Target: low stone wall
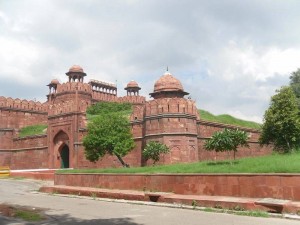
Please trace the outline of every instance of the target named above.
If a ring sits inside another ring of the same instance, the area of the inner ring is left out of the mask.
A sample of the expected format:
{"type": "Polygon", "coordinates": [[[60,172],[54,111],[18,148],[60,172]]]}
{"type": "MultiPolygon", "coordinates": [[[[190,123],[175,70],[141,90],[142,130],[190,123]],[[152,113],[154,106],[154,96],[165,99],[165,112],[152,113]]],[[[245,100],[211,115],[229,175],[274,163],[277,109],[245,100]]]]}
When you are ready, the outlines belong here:
{"type": "Polygon", "coordinates": [[[62,185],[88,187],[131,190],[140,190],[160,192],[172,192],[176,194],[195,195],[226,196],[260,198],[267,198],[286,199],[296,201],[300,201],[300,174],[157,174],[153,175],[137,174],[55,174],[54,181],[55,185],[62,185]]]}

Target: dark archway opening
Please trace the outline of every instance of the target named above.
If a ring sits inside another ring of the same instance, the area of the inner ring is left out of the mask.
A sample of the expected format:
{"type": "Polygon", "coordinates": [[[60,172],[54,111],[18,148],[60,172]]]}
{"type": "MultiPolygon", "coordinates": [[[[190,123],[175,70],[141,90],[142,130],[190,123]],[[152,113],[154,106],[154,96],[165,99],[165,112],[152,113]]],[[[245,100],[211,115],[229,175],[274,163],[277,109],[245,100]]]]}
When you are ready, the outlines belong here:
{"type": "Polygon", "coordinates": [[[66,145],[64,145],[60,152],[61,166],[61,168],[69,168],[69,147],[66,145]]]}

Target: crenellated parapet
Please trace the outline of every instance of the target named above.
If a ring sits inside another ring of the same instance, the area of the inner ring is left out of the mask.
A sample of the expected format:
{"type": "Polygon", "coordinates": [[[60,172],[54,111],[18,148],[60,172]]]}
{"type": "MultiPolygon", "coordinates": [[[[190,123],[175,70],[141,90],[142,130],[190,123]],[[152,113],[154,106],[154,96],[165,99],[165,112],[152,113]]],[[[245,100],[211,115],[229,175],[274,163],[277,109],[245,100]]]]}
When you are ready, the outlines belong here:
{"type": "Polygon", "coordinates": [[[1,108],[10,109],[14,109],[26,111],[32,111],[47,112],[48,104],[46,103],[42,103],[38,101],[29,100],[29,101],[24,99],[22,100],[18,98],[14,99],[10,97],[7,98],[2,96],[0,98],[0,106],[1,108]]]}
{"type": "Polygon", "coordinates": [[[191,115],[196,116],[197,119],[200,119],[199,116],[197,108],[195,102],[189,99],[181,98],[160,98],[162,99],[157,99],[146,102],[146,115],[148,116],[152,116],[160,114],[187,114],[191,115]]]}
{"type": "Polygon", "coordinates": [[[116,102],[118,98],[115,94],[108,93],[104,92],[96,91],[92,91],[92,98],[94,102],[103,101],[109,101],[116,102]]]}
{"type": "Polygon", "coordinates": [[[56,93],[59,93],[71,91],[71,92],[74,91],[79,90],[77,91],[82,91],[91,93],[92,91],[91,87],[88,83],[74,82],[69,82],[65,83],[59,84],[58,83],[56,93]]]}
{"type": "Polygon", "coordinates": [[[134,104],[145,104],[146,102],[146,98],[143,96],[131,95],[133,96],[128,96],[118,97],[117,101],[121,103],[125,103],[126,102],[134,104]]]}

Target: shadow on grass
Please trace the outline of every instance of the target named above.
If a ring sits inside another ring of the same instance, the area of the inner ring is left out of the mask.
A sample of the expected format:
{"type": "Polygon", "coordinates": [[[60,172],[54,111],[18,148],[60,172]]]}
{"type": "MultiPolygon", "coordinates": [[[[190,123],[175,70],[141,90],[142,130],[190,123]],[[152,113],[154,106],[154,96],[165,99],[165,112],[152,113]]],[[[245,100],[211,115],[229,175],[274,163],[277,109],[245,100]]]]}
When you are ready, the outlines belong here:
{"type": "Polygon", "coordinates": [[[107,218],[91,219],[85,220],[87,219],[81,219],[73,217],[67,214],[62,215],[48,216],[47,217],[46,215],[47,219],[41,222],[37,222],[31,223],[28,222],[20,223],[22,220],[14,218],[2,217],[0,214],[0,224],[3,225],[8,225],[14,223],[28,225],[34,224],[37,225],[58,225],[62,224],[67,225],[142,225],[135,222],[130,218],[107,218]]]}
{"type": "Polygon", "coordinates": [[[235,165],[239,164],[239,161],[218,161],[214,162],[208,162],[207,165],[210,166],[226,165],[235,165]]]}

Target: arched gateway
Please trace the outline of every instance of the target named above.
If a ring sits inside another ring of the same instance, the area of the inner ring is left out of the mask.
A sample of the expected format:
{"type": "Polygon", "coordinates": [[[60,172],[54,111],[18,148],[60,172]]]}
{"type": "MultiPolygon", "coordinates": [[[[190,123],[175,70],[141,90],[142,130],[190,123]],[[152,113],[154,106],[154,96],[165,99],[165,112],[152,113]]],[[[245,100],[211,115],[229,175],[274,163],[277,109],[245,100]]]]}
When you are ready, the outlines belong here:
{"type": "Polygon", "coordinates": [[[65,132],[61,130],[55,136],[53,140],[54,148],[54,167],[57,168],[69,168],[71,163],[70,162],[70,155],[69,140],[69,136],[65,132]]]}
{"type": "Polygon", "coordinates": [[[61,168],[69,168],[69,160],[70,162],[69,157],[70,159],[69,154],[69,149],[68,145],[64,144],[60,150],[59,152],[60,154],[60,162],[61,168]]]}

